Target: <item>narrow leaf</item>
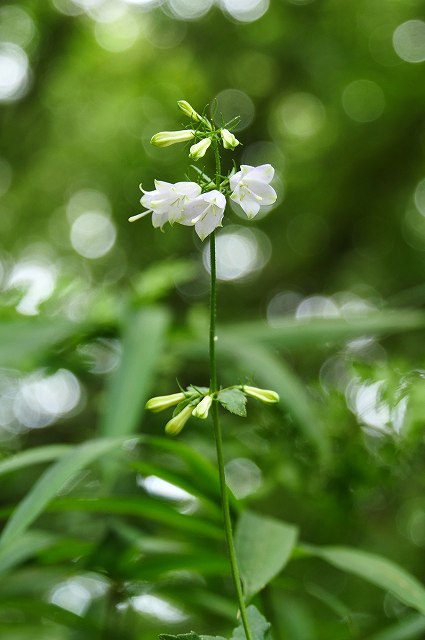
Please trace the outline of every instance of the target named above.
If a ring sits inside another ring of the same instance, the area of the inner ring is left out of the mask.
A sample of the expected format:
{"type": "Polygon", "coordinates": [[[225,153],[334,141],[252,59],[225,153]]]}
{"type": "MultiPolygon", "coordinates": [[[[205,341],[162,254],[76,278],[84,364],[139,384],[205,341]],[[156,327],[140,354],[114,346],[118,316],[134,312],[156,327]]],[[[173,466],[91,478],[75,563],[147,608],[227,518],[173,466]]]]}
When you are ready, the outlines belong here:
{"type": "Polygon", "coordinates": [[[238,522],[235,537],[236,551],[246,599],[250,599],[278,574],[288,562],[297,539],[297,528],[293,526],[272,518],[250,512],[244,512],[238,522]]]}
{"type": "Polygon", "coordinates": [[[365,314],[353,314],[349,317],[339,318],[312,318],[306,319],[282,318],[277,327],[271,327],[267,323],[258,321],[229,325],[222,327],[222,334],[223,338],[246,343],[259,342],[303,349],[307,346],[317,349],[327,343],[333,343],[352,339],[363,336],[376,336],[404,332],[419,329],[425,327],[425,315],[422,311],[410,310],[393,310],[389,309],[381,312],[373,312],[365,314]]]}
{"type": "Polygon", "coordinates": [[[23,451],[0,461],[0,476],[29,466],[46,462],[49,462],[62,456],[69,451],[70,447],[69,445],[48,445],[40,447],[34,448],[23,451]]]}
{"type": "Polygon", "coordinates": [[[35,359],[48,350],[51,352],[55,345],[65,340],[78,331],[78,327],[70,322],[59,320],[50,320],[38,318],[24,319],[19,318],[13,321],[2,322],[0,326],[0,367],[28,368],[33,365],[35,359]]]}
{"type": "Polygon", "coordinates": [[[307,546],[306,550],[311,554],[321,558],[338,568],[356,575],[388,591],[405,604],[425,614],[425,588],[417,579],[393,562],[375,554],[355,549],[340,547],[326,547],[322,548],[307,546]]]}
{"type": "Polygon", "coordinates": [[[160,307],[153,307],[142,309],[130,315],[127,319],[123,334],[123,350],[121,364],[112,377],[107,394],[100,427],[101,433],[111,436],[129,435],[136,430],[144,409],[144,406],[150,392],[159,357],[162,351],[164,338],[169,319],[168,313],[160,307]]]}
{"type": "Polygon", "coordinates": [[[195,632],[191,631],[191,632],[183,634],[176,634],[178,635],[170,634],[160,634],[159,638],[161,639],[159,640],[201,640],[201,637],[197,634],[195,632]]]}
{"type": "Polygon", "coordinates": [[[278,393],[281,400],[280,404],[285,407],[304,433],[306,438],[316,447],[323,461],[327,460],[329,453],[329,443],[325,429],[318,419],[316,408],[306,391],[305,386],[293,372],[282,357],[279,357],[263,346],[242,344],[235,339],[229,344],[226,339],[224,346],[222,341],[221,345],[225,348],[227,353],[233,353],[240,363],[245,372],[252,376],[257,385],[272,389],[278,393]]]}
{"type": "MultiPolygon", "coordinates": [[[[251,605],[246,610],[248,622],[252,635],[252,640],[265,640],[267,637],[268,631],[271,625],[262,615],[255,606],[251,605]]],[[[237,627],[232,634],[231,640],[246,640],[246,635],[242,623],[237,627]]]]}
{"type": "Polygon", "coordinates": [[[421,639],[424,637],[425,627],[425,617],[418,615],[414,615],[402,620],[379,632],[367,639],[370,640],[412,640],[421,639]]]}
{"type": "Polygon", "coordinates": [[[4,574],[10,569],[36,555],[40,551],[45,550],[53,545],[57,541],[58,537],[43,531],[31,531],[10,541],[9,543],[1,547],[0,552],[0,574],[4,574]]]}
{"type": "Polygon", "coordinates": [[[6,524],[0,537],[0,548],[10,542],[23,533],[42,512],[59,490],[78,472],[92,462],[120,446],[122,439],[100,439],[89,441],[73,448],[59,460],[47,469],[19,504],[6,524]]]}
{"type": "Polygon", "coordinates": [[[218,396],[218,400],[223,407],[231,413],[242,417],[246,417],[246,405],[247,399],[245,395],[241,390],[237,389],[231,389],[225,390],[219,392],[218,396]]]}

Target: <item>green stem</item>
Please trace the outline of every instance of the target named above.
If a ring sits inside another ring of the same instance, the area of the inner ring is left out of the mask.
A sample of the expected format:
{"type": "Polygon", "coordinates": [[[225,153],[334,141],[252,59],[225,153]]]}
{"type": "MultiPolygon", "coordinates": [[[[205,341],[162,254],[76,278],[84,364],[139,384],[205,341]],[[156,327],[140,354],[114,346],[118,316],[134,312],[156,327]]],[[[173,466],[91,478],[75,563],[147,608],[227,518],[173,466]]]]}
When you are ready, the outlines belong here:
{"type": "MultiPolygon", "coordinates": [[[[218,402],[215,395],[212,407],[212,415],[216,447],[217,460],[219,476],[221,501],[227,546],[233,580],[235,587],[240,614],[246,637],[246,640],[252,640],[252,634],[248,623],[240,576],[237,561],[232,528],[227,485],[226,486],[222,435],[219,414],[218,402]]],[[[210,235],[210,260],[211,280],[210,303],[210,323],[209,342],[210,364],[210,390],[214,395],[218,392],[216,357],[215,349],[216,335],[217,281],[216,276],[216,254],[215,231],[210,235]]],[[[218,189],[220,184],[220,159],[217,142],[215,146],[216,168],[216,183],[218,189]]]]}

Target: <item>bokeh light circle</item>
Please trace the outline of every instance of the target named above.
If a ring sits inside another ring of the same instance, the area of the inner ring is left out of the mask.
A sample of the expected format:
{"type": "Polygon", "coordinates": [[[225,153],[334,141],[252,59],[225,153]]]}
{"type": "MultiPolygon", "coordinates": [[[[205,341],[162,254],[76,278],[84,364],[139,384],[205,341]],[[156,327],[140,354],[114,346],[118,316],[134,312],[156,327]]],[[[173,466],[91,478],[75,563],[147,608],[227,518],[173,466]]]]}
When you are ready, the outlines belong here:
{"type": "Polygon", "coordinates": [[[415,19],[405,22],[397,27],[393,35],[393,42],[394,50],[401,59],[407,62],[414,63],[425,61],[425,21],[415,19]]]}
{"type": "Polygon", "coordinates": [[[235,132],[244,129],[250,125],[253,120],[255,112],[254,104],[250,97],[244,92],[234,89],[226,89],[219,93],[211,103],[211,109],[214,113],[217,120],[220,121],[221,115],[226,123],[239,115],[240,119],[234,128],[235,132]]]}
{"type": "Polygon", "coordinates": [[[345,111],[350,118],[358,122],[364,123],[373,121],[379,118],[383,113],[385,106],[385,97],[383,92],[379,85],[372,81],[364,79],[359,79],[348,84],[345,88],[342,95],[342,104],[345,111]]]}
{"type": "Polygon", "coordinates": [[[72,225],[70,238],[73,248],[82,256],[89,259],[96,259],[102,257],[108,253],[115,243],[116,237],[116,230],[114,225],[109,216],[102,212],[96,211],[87,211],[76,218],[72,225]]]}
{"type": "Polygon", "coordinates": [[[18,46],[12,43],[4,43],[0,45],[0,101],[13,101],[21,98],[24,94],[28,84],[28,72],[29,70],[28,59],[24,51],[18,46]]]}
{"type": "Polygon", "coordinates": [[[224,10],[234,19],[241,22],[252,22],[259,19],[266,13],[269,8],[270,3],[269,0],[222,0],[221,4],[224,10]]]}

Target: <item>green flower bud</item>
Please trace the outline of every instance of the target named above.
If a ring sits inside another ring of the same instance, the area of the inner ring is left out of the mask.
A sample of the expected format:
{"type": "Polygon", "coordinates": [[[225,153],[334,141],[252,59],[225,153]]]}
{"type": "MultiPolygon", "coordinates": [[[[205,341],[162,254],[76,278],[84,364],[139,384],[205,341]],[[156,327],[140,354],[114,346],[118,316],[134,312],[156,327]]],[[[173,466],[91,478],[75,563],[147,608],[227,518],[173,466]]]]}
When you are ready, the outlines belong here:
{"type": "Polygon", "coordinates": [[[262,389],[250,386],[244,385],[241,390],[247,395],[257,399],[265,403],[270,404],[274,403],[279,402],[280,399],[278,394],[274,391],[265,389],[262,389]]]}
{"type": "Polygon", "coordinates": [[[188,420],[192,414],[193,407],[191,405],[187,405],[184,409],[175,416],[166,424],[165,429],[166,433],[173,436],[178,435],[185,425],[188,420]]]}
{"type": "Polygon", "coordinates": [[[146,402],[145,408],[154,412],[159,412],[166,409],[176,405],[185,399],[185,394],[181,392],[169,395],[154,397],[150,399],[146,402]]]}
{"type": "Polygon", "coordinates": [[[213,401],[211,396],[207,395],[200,402],[192,411],[192,415],[200,419],[205,419],[208,417],[208,413],[213,401]]]}
{"type": "Polygon", "coordinates": [[[195,110],[188,102],[184,100],[181,100],[177,102],[177,103],[182,112],[194,121],[199,122],[203,121],[203,119],[201,115],[195,111],[195,110]]]}
{"type": "Polygon", "coordinates": [[[154,135],[151,139],[150,143],[156,146],[161,147],[166,147],[178,143],[186,142],[192,139],[195,135],[195,131],[191,129],[185,129],[187,130],[171,131],[166,131],[160,132],[154,135]]]}
{"type": "Polygon", "coordinates": [[[221,134],[223,146],[225,149],[229,149],[233,150],[234,148],[240,144],[240,143],[237,139],[230,131],[226,129],[222,129],[220,132],[221,134]]]}
{"type": "Polygon", "coordinates": [[[191,146],[189,155],[192,159],[197,160],[203,157],[211,144],[211,138],[204,138],[199,142],[191,146]]]}

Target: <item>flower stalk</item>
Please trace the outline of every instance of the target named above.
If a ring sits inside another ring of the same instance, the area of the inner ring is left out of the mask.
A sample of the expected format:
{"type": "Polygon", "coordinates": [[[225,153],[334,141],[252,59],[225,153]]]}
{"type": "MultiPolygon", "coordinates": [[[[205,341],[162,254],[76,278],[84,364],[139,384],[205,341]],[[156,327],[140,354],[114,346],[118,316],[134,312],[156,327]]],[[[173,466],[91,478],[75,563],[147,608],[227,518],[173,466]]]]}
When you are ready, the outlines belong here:
{"type": "MultiPolygon", "coordinates": [[[[221,502],[226,539],[232,575],[237,597],[240,614],[246,637],[246,640],[252,640],[252,636],[248,621],[237,560],[233,534],[227,484],[226,484],[222,434],[217,400],[215,396],[212,406],[212,414],[220,487],[221,502]]],[[[216,397],[218,389],[215,345],[217,338],[216,334],[217,296],[216,255],[215,230],[211,233],[210,242],[210,318],[209,341],[210,375],[210,390],[216,397]]],[[[218,144],[216,142],[214,149],[216,164],[216,186],[219,191],[221,178],[221,164],[218,144]]]]}

